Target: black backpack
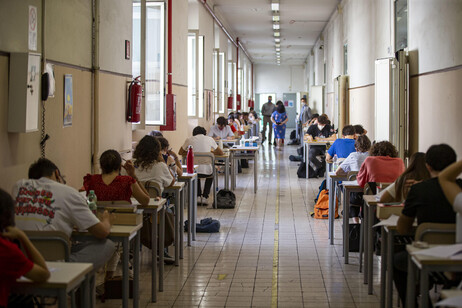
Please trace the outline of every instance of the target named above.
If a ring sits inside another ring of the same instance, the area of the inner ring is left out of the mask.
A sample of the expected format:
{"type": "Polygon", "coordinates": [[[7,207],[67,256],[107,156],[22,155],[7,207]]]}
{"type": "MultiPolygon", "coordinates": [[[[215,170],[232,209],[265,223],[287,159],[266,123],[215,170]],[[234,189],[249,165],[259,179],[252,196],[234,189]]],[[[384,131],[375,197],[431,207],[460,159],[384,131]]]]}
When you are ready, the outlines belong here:
{"type": "Polygon", "coordinates": [[[236,201],[236,197],[234,193],[229,190],[223,189],[218,191],[217,196],[216,204],[217,208],[224,209],[230,209],[235,208],[236,201]]]}
{"type": "MultiPolygon", "coordinates": [[[[220,228],[220,223],[218,220],[212,219],[210,216],[209,218],[205,218],[200,221],[200,223],[196,224],[196,232],[201,233],[214,233],[219,232],[220,228]]],[[[188,228],[189,222],[187,219],[184,224],[184,231],[187,232],[188,228]]]]}

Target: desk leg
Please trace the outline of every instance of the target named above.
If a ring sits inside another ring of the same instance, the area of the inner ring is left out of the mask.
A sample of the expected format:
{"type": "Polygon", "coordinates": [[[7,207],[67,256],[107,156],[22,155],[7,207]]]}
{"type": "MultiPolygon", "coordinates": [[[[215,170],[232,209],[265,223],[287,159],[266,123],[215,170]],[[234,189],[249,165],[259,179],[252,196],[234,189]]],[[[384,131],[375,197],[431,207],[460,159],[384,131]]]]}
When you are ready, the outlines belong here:
{"type": "Polygon", "coordinates": [[[308,143],[305,143],[304,150],[305,161],[306,167],[306,177],[308,180],[309,176],[309,149],[310,147],[308,143]]]}
{"type": "Polygon", "coordinates": [[[151,278],[152,282],[151,291],[151,301],[156,303],[157,299],[157,245],[157,230],[158,226],[157,221],[157,213],[155,212],[151,212],[152,227],[151,238],[151,263],[152,261],[151,270],[151,278]]]}
{"type": "Polygon", "coordinates": [[[425,308],[429,307],[428,298],[429,283],[428,274],[429,274],[426,266],[424,265],[423,264],[421,269],[420,276],[420,287],[421,301],[421,305],[419,305],[423,308],[425,308]]]}
{"type": "Polygon", "coordinates": [[[363,237],[364,245],[364,273],[364,284],[368,284],[368,261],[369,247],[368,234],[367,234],[369,230],[368,221],[368,216],[369,208],[364,201],[363,208],[364,212],[363,214],[363,218],[364,228],[363,226],[364,233],[363,237]]]}
{"type": "Polygon", "coordinates": [[[184,241],[184,227],[183,229],[184,223],[184,218],[185,198],[185,191],[183,188],[180,193],[181,197],[180,210],[180,216],[179,233],[180,237],[179,244],[179,255],[180,259],[183,259],[184,241]]]}
{"type": "MultiPolygon", "coordinates": [[[[159,238],[159,291],[163,293],[163,285],[164,263],[164,252],[165,230],[165,214],[166,210],[164,206],[160,212],[160,216],[159,233],[160,237],[159,238]]],[[[153,262],[153,266],[157,266],[157,264],[153,262]]],[[[157,258],[153,259],[157,261],[157,258]]]]}
{"type": "Polygon", "coordinates": [[[362,273],[363,267],[363,262],[364,244],[364,223],[364,218],[361,222],[360,229],[360,238],[359,257],[359,272],[362,273]]]}
{"type": "Polygon", "coordinates": [[[233,151],[230,151],[231,167],[231,190],[235,191],[235,182],[236,172],[235,168],[234,155],[233,151]]]}
{"type": "Polygon", "coordinates": [[[192,229],[192,240],[195,241],[196,239],[196,231],[197,211],[197,187],[199,179],[197,175],[193,184],[193,196],[194,200],[193,205],[193,214],[192,218],[190,222],[190,226],[192,229]]]}
{"type": "Polygon", "coordinates": [[[350,198],[350,194],[346,189],[344,193],[345,197],[345,202],[343,207],[343,211],[344,221],[345,222],[344,227],[344,257],[344,263],[347,264],[349,263],[349,214],[350,198]]]}
{"type": "Polygon", "coordinates": [[[192,187],[194,181],[195,180],[191,179],[187,182],[188,184],[188,210],[188,219],[187,238],[187,245],[191,247],[191,240],[192,234],[191,229],[192,221],[193,213],[192,215],[194,204],[194,198],[193,193],[194,191],[192,187]]]}
{"type": "Polygon", "coordinates": [[[415,282],[416,268],[414,264],[413,265],[412,256],[408,254],[408,272],[407,283],[406,302],[407,302],[405,307],[412,308],[416,307],[415,306],[415,297],[416,299],[415,290],[415,282]]]}
{"type": "Polygon", "coordinates": [[[179,266],[179,249],[180,245],[179,226],[180,214],[181,198],[181,194],[177,191],[176,190],[175,197],[175,209],[174,224],[175,244],[174,249],[175,247],[175,266],[179,266]]]}
{"type": "Polygon", "coordinates": [[[60,288],[58,292],[58,307],[61,308],[67,308],[67,297],[66,290],[61,288],[60,288]]]}
{"type": "Polygon", "coordinates": [[[91,302],[90,295],[91,297],[90,287],[91,281],[94,277],[95,274],[93,270],[85,276],[85,280],[82,283],[82,291],[84,292],[81,292],[81,303],[83,303],[83,306],[88,307],[93,307],[91,302]]]}
{"type": "Polygon", "coordinates": [[[229,155],[225,160],[225,189],[228,190],[229,190],[229,167],[230,169],[229,160],[229,155]]]}
{"type": "Polygon", "coordinates": [[[122,267],[123,271],[122,280],[122,307],[127,308],[128,308],[129,296],[129,246],[129,242],[128,238],[124,238],[122,242],[123,248],[123,260],[122,267]]]}
{"type": "Polygon", "coordinates": [[[328,225],[328,232],[330,241],[330,245],[334,245],[334,229],[333,231],[334,225],[334,212],[333,207],[334,201],[335,189],[333,189],[333,180],[328,175],[327,177],[327,181],[326,181],[328,192],[329,190],[329,211],[328,216],[329,214],[328,225]]]}
{"type": "Polygon", "coordinates": [[[257,191],[258,173],[258,155],[257,151],[254,151],[254,193],[258,192],[257,191]]]}
{"type": "MultiPolygon", "coordinates": [[[[388,299],[387,306],[388,308],[392,308],[393,306],[393,273],[394,267],[393,263],[394,249],[394,241],[395,231],[393,230],[389,230],[387,234],[387,255],[388,253],[386,267],[387,265],[386,282],[387,293],[386,295],[387,301],[388,299]]],[[[383,230],[382,232],[382,237],[383,235],[383,230]]]]}
{"type": "Polygon", "coordinates": [[[392,300],[386,297],[386,289],[387,281],[386,272],[390,270],[388,264],[390,257],[388,251],[388,243],[392,238],[388,232],[387,233],[385,229],[382,225],[381,230],[382,235],[381,250],[382,255],[381,262],[381,272],[380,279],[381,277],[380,292],[380,308],[385,308],[385,304],[388,304],[392,302],[392,300]]]}
{"type": "Polygon", "coordinates": [[[369,208],[368,215],[368,228],[367,232],[368,240],[368,249],[369,247],[368,256],[368,293],[369,295],[373,294],[373,257],[374,253],[373,234],[375,231],[373,227],[374,212],[375,212],[374,207],[370,206],[369,208]]]}
{"type": "Polygon", "coordinates": [[[139,274],[140,264],[140,233],[139,230],[136,234],[135,238],[134,257],[134,264],[133,268],[134,272],[133,289],[133,308],[138,308],[139,306],[139,301],[140,297],[139,290],[139,280],[140,272],[139,274]]]}

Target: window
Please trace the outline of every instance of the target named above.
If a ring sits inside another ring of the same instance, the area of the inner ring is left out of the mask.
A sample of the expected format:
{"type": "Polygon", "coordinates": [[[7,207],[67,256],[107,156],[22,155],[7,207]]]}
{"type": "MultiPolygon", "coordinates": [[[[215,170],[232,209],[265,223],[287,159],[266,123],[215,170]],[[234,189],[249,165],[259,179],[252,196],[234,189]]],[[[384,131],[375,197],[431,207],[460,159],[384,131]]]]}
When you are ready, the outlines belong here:
{"type": "Polygon", "coordinates": [[[344,70],[343,74],[346,75],[348,75],[348,46],[346,43],[344,46],[344,70]]]}
{"type": "Polygon", "coordinates": [[[165,35],[164,22],[165,10],[163,2],[153,2],[147,1],[146,3],[142,2],[133,2],[133,49],[132,72],[134,77],[140,76],[144,87],[145,120],[145,124],[150,125],[161,125],[165,124],[165,95],[164,91],[165,79],[164,81],[165,71],[164,51],[165,43],[165,35]],[[142,12],[145,12],[145,18],[141,18],[142,12]],[[145,9],[141,6],[146,5],[145,9]],[[144,48],[145,52],[141,52],[144,48]]]}
{"type": "Polygon", "coordinates": [[[408,34],[408,0],[396,0],[395,3],[395,51],[407,48],[408,46],[408,42],[407,38],[408,34]]]}
{"type": "Polygon", "coordinates": [[[219,92],[219,113],[225,113],[225,53],[221,52],[219,54],[220,72],[219,85],[220,83],[219,92]]]}
{"type": "Polygon", "coordinates": [[[200,118],[204,117],[204,45],[204,37],[198,35],[197,31],[193,32],[190,32],[188,36],[188,116],[194,117],[197,116],[200,118]]]}
{"type": "Polygon", "coordinates": [[[213,90],[214,112],[218,112],[219,89],[219,52],[216,48],[213,53],[213,90]]]}

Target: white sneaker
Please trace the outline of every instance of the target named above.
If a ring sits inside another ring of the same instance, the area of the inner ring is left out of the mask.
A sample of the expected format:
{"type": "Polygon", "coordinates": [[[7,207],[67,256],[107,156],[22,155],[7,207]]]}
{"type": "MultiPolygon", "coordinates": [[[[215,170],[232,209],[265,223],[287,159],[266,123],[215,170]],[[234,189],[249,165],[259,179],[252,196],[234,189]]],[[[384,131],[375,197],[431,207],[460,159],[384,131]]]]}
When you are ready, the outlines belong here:
{"type": "Polygon", "coordinates": [[[197,205],[199,206],[203,205],[203,201],[204,203],[203,198],[202,196],[199,197],[198,195],[197,200],[197,205]]]}
{"type": "Polygon", "coordinates": [[[208,205],[206,206],[213,205],[213,195],[209,195],[209,197],[208,198],[202,197],[202,203],[208,205]]]}

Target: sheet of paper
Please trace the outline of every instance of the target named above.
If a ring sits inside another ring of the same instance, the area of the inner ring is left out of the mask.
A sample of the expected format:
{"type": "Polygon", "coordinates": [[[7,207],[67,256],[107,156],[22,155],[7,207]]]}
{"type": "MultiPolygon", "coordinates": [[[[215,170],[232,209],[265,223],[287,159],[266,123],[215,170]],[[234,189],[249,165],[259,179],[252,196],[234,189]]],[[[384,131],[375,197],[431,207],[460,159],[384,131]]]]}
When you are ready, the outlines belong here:
{"type": "Polygon", "coordinates": [[[438,302],[436,305],[436,306],[455,307],[462,307],[462,296],[454,296],[456,297],[451,297],[438,302]]]}
{"type": "Polygon", "coordinates": [[[354,181],[344,181],[343,180],[342,185],[358,185],[358,183],[355,179],[354,181]]]}
{"type": "Polygon", "coordinates": [[[462,244],[455,244],[453,245],[444,245],[432,247],[433,248],[423,249],[413,253],[415,254],[413,255],[422,255],[434,257],[439,258],[450,258],[455,257],[453,258],[457,259],[461,258],[462,246],[462,244]]]}
{"type": "Polygon", "coordinates": [[[398,222],[399,216],[393,214],[387,219],[381,221],[373,226],[373,227],[386,226],[396,226],[398,222]]]}

